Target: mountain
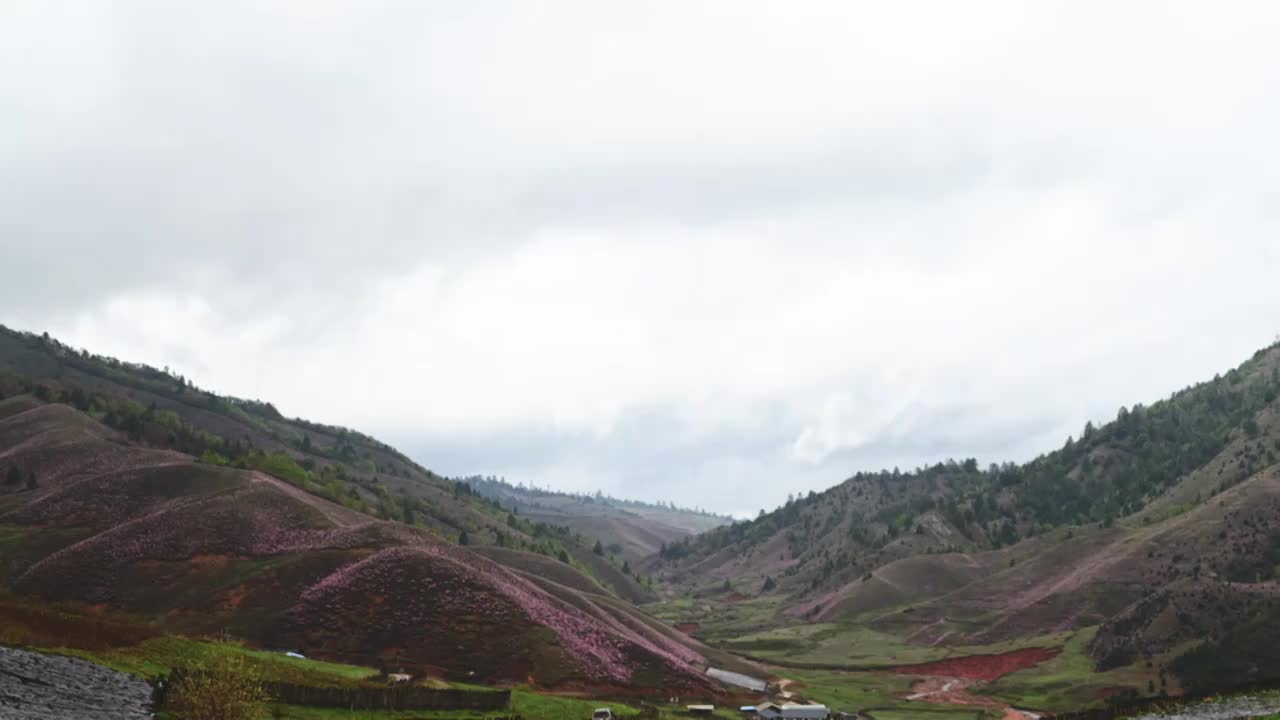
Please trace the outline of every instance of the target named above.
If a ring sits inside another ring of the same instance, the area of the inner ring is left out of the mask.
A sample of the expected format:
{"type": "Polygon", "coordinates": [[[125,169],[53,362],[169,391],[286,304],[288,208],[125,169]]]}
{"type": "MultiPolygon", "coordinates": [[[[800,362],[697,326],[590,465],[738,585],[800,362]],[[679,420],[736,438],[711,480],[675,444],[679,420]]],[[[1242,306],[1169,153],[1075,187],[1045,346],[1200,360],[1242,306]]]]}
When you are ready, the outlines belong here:
{"type": "Polygon", "coordinates": [[[52,338],[0,327],[0,393],[30,392],[38,402],[57,401],[76,407],[140,445],[185,453],[207,464],[263,471],[329,501],[362,513],[431,530],[442,537],[479,546],[497,546],[564,559],[623,597],[640,602],[653,599],[644,578],[622,571],[622,562],[592,554],[595,538],[579,536],[564,526],[518,517],[491,500],[475,495],[468,485],[434,474],[393,448],[355,430],[286,417],[270,403],[224,396],[197,387],[187,379],[164,370],[73,349],[52,338]]]}
{"type": "Polygon", "coordinates": [[[567,493],[512,484],[493,477],[476,476],[461,479],[476,493],[513,509],[527,519],[568,527],[581,535],[599,539],[601,551],[633,563],[658,553],[662,547],[729,523],[733,518],[699,510],[680,508],[673,504],[658,504],[614,498],[600,493],[593,495],[567,493]]]}
{"type": "Polygon", "coordinates": [[[1280,419],[1280,346],[1271,346],[1232,371],[1150,405],[1121,409],[1114,420],[1097,428],[1091,424],[1060,448],[1024,464],[981,466],[974,460],[949,461],[907,472],[860,473],[826,491],[799,498],[757,519],[723,527],[668,547],[643,565],[677,592],[711,599],[728,586],[749,596],[774,599],[782,611],[758,622],[756,630],[804,622],[855,623],[928,647],[987,644],[1097,627],[1087,652],[1099,671],[1170,655],[1168,668],[1187,688],[1204,689],[1253,678],[1280,676],[1280,658],[1272,657],[1271,629],[1280,621],[1280,419]]]}
{"type": "Polygon", "coordinates": [[[656,621],[623,598],[647,593],[635,576],[624,573],[569,530],[523,518],[417,465],[386,445],[353,431],[287,419],[267,403],[219,397],[168,373],[71,350],[50,338],[3,331],[0,345],[0,590],[90,612],[99,607],[144,618],[158,631],[173,633],[231,633],[265,646],[297,648],[312,656],[372,665],[416,668],[459,679],[559,687],[623,687],[632,692],[718,691],[701,671],[710,658],[732,666],[736,661],[656,621]]]}

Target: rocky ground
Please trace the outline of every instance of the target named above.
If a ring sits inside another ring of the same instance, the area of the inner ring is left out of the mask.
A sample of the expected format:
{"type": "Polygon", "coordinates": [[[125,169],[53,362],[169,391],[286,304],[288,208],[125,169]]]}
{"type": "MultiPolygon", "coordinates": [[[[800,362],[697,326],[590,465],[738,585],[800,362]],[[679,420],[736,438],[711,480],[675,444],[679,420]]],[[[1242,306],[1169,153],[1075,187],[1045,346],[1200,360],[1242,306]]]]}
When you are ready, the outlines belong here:
{"type": "Polygon", "coordinates": [[[1174,713],[1166,714],[1149,714],[1140,716],[1134,720],[1241,720],[1268,716],[1280,712],[1280,693],[1269,692],[1252,695],[1242,695],[1205,701],[1191,704],[1174,713]]]}
{"type": "Polygon", "coordinates": [[[0,718],[7,720],[46,720],[53,717],[62,720],[129,720],[150,718],[151,685],[134,677],[81,660],[0,647],[0,718]]]}

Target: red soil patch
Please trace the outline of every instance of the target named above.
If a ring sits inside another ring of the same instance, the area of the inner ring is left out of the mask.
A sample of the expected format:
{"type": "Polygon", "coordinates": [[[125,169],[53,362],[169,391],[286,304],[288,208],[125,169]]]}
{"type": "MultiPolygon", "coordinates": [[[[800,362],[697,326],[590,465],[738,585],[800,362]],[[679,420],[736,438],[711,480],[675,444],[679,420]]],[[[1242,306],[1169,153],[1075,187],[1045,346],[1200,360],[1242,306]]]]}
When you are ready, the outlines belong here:
{"type": "Polygon", "coordinates": [[[991,681],[1016,671],[1031,667],[1054,657],[1061,651],[1057,648],[1030,648],[996,655],[973,655],[920,664],[902,666],[891,669],[890,672],[902,674],[936,676],[991,681]]]}
{"type": "Polygon", "coordinates": [[[700,624],[695,622],[685,622],[675,624],[675,629],[688,635],[692,635],[700,630],[700,624]]]}

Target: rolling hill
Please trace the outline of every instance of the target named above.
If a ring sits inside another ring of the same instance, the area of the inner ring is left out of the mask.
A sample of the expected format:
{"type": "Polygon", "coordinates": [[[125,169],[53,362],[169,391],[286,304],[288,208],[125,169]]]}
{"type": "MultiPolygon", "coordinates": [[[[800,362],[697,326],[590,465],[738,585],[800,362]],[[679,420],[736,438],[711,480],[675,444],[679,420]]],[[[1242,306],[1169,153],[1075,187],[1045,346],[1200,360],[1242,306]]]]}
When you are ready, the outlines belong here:
{"type": "Polygon", "coordinates": [[[510,484],[496,478],[479,476],[461,479],[476,493],[518,511],[525,518],[571,528],[581,535],[598,539],[607,553],[633,563],[656,554],[664,546],[727,524],[731,518],[699,510],[680,508],[672,504],[656,504],[615,498],[601,494],[574,494],[510,484]]]}
{"type": "Polygon", "coordinates": [[[434,474],[393,448],[357,431],[283,416],[271,403],[223,396],[197,387],[187,379],[146,365],[122,361],[66,346],[54,338],[0,328],[0,397],[29,394],[23,405],[52,401],[69,404],[114,429],[135,445],[184,453],[207,464],[264,471],[301,489],[361,513],[428,529],[445,538],[478,546],[505,547],[562,559],[594,577],[610,591],[638,601],[652,599],[645,577],[621,570],[624,561],[592,554],[595,539],[558,524],[517,516],[497,502],[473,493],[469,485],[434,474]]]}
{"type": "MultiPolygon", "coordinates": [[[[1023,465],[980,466],[975,460],[949,461],[907,472],[860,473],[825,492],[809,494],[755,520],[722,527],[667,548],[643,567],[661,578],[665,595],[713,599],[726,587],[775,609],[739,630],[748,633],[806,623],[843,624],[873,629],[918,646],[963,648],[1098,628],[1086,650],[1098,671],[1161,660],[1186,688],[1203,689],[1280,674],[1269,633],[1256,632],[1280,622],[1280,413],[1280,346],[1271,346],[1232,371],[1151,405],[1122,409],[1114,421],[1096,428],[1091,424],[1060,448],[1023,465]]],[[[739,648],[762,646],[752,639],[739,648]]]]}
{"type": "Polygon", "coordinates": [[[622,685],[639,691],[654,687],[711,689],[699,666],[707,661],[695,643],[660,628],[565,563],[554,560],[560,576],[515,570],[439,538],[430,530],[376,518],[321,498],[261,471],[211,465],[174,451],[142,447],[70,406],[18,396],[0,402],[0,466],[17,468],[37,483],[7,483],[0,497],[0,586],[20,595],[106,607],[150,618],[164,632],[209,633],[226,630],[268,646],[299,648],[316,657],[427,669],[445,676],[495,682],[529,681],[552,686],[622,685]]]}
{"type": "Polygon", "coordinates": [[[300,648],[309,655],[373,666],[410,668],[457,680],[558,688],[608,687],[639,694],[683,689],[714,694],[721,690],[702,673],[709,662],[742,668],[743,663],[657,622],[632,604],[653,599],[646,582],[620,559],[593,552],[595,540],[473,492],[468,485],[433,474],[383,443],[355,431],[286,418],[268,403],[218,396],[166,372],[70,349],[52,338],[0,329],[0,594],[31,598],[79,613],[116,612],[143,619],[153,632],[195,634],[228,632],[263,646],[300,648]]]}

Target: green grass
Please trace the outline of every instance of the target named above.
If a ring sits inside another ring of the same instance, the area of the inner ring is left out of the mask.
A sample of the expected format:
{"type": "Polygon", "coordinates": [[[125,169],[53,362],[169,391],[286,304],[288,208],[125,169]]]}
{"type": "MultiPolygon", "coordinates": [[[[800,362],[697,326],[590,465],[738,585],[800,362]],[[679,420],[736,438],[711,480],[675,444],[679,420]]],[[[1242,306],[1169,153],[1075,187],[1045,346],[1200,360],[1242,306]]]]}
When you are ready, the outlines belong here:
{"type": "Polygon", "coordinates": [[[259,672],[265,681],[330,686],[351,686],[378,673],[371,668],[290,657],[283,654],[247,648],[231,643],[218,643],[175,636],[151,638],[135,646],[92,651],[72,648],[51,648],[51,652],[78,657],[124,672],[146,678],[169,672],[173,668],[206,660],[215,653],[235,653],[244,655],[251,666],[259,672]]]}
{"type": "Polygon", "coordinates": [[[787,664],[840,667],[859,669],[923,663],[955,656],[1003,653],[1027,647],[1054,647],[1062,644],[1071,634],[1066,633],[1026,638],[999,644],[956,647],[942,646],[932,647],[910,644],[898,636],[853,623],[821,623],[773,629],[726,640],[726,647],[731,650],[787,664]]]}
{"type": "Polygon", "coordinates": [[[833,709],[850,711],[896,703],[898,697],[907,693],[913,679],[907,676],[885,673],[862,672],[856,673],[833,671],[779,669],[780,674],[803,685],[797,690],[805,699],[826,704],[833,709]]]}
{"type": "Polygon", "coordinates": [[[590,719],[593,709],[601,707],[609,707],[615,716],[626,717],[639,715],[638,709],[619,703],[606,701],[543,695],[536,693],[524,688],[517,688],[512,692],[511,711],[527,720],[570,720],[574,718],[590,719]]]}
{"type": "Polygon", "coordinates": [[[871,711],[877,720],[884,718],[917,718],[943,720],[991,720],[1001,715],[981,708],[907,701],[903,698],[909,691],[914,678],[889,673],[778,669],[779,673],[800,684],[794,686],[797,692],[807,700],[825,704],[834,711],[871,711]]]}
{"type": "Polygon", "coordinates": [[[782,615],[783,605],[782,599],[775,597],[753,599],[737,603],[727,603],[709,599],[697,599],[683,598],[667,602],[646,605],[642,608],[655,617],[669,624],[694,622],[700,625],[698,636],[712,643],[795,623],[794,619],[782,615]]]}
{"type": "Polygon", "coordinates": [[[917,703],[908,708],[876,709],[873,714],[876,720],[994,720],[1001,715],[991,710],[968,707],[931,705],[917,703]]]}
{"type": "Polygon", "coordinates": [[[421,710],[405,711],[351,710],[346,709],[305,707],[286,705],[273,705],[271,709],[272,717],[290,720],[495,720],[508,718],[511,712],[503,711],[491,713],[469,710],[447,711],[425,711],[421,710]]]}
{"type": "Polygon", "coordinates": [[[1147,675],[1154,674],[1133,666],[1102,672],[1095,671],[1087,649],[1098,627],[1089,627],[1075,632],[1063,645],[1062,652],[1056,657],[1038,665],[1005,676],[981,688],[982,693],[1005,701],[1015,706],[1057,712],[1080,709],[1098,703],[1105,689],[1120,687],[1146,688],[1147,675]]]}

